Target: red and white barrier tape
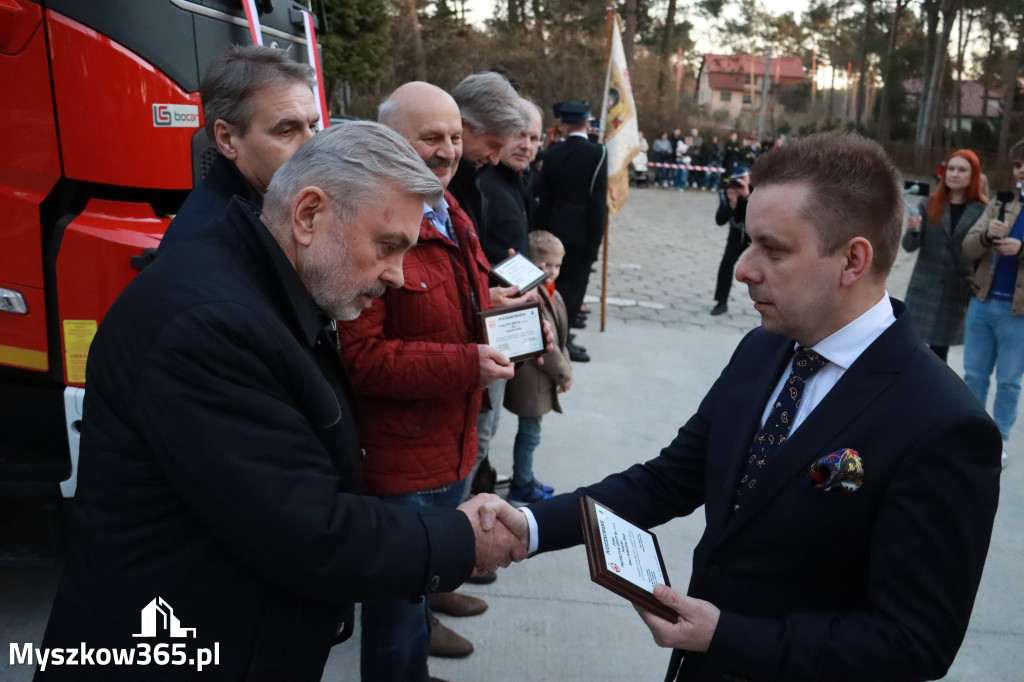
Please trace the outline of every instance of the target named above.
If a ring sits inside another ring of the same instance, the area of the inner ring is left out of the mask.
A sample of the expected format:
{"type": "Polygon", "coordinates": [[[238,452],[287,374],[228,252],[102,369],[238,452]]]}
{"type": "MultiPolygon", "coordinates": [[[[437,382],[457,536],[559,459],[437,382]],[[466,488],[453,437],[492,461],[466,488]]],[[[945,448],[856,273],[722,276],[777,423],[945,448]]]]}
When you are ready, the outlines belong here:
{"type": "Polygon", "coordinates": [[[724,173],[726,169],[724,167],[708,166],[702,166],[687,164],[671,164],[659,162],[648,162],[647,167],[664,168],[683,169],[710,172],[724,173]]]}

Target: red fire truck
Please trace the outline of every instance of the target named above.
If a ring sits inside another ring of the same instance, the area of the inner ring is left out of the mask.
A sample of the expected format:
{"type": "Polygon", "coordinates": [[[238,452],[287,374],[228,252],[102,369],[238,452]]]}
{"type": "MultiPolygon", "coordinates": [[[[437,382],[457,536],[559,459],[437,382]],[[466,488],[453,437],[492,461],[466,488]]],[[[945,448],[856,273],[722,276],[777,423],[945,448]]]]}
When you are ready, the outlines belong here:
{"type": "Polygon", "coordinates": [[[201,76],[228,43],[250,44],[260,34],[264,44],[288,50],[297,61],[309,61],[305,6],[288,0],[248,0],[261,32],[252,35],[241,0],[0,0],[0,493],[56,494],[58,482],[65,497],[73,494],[88,347],[111,302],[148,261],[172,215],[215,157],[204,132],[198,89],[201,76]]]}

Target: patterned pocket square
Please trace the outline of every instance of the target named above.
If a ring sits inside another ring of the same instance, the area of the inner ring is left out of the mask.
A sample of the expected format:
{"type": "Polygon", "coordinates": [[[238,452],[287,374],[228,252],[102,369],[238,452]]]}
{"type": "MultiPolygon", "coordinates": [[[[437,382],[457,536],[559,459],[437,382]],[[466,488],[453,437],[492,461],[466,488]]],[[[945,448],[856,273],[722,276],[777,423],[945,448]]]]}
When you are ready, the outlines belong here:
{"type": "Polygon", "coordinates": [[[849,493],[857,491],[862,485],[864,474],[864,469],[862,461],[859,455],[855,450],[848,448],[843,448],[821,458],[812,464],[809,471],[809,479],[817,488],[827,491],[835,491],[849,493]]]}

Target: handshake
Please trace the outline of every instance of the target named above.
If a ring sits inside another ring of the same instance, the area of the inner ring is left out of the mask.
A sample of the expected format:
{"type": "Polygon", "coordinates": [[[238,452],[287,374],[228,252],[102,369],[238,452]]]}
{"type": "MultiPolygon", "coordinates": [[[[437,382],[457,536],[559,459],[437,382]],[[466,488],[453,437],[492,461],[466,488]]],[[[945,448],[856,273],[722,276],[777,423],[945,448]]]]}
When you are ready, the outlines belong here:
{"type": "Polygon", "coordinates": [[[524,513],[513,507],[503,499],[493,494],[479,494],[460,505],[458,509],[467,515],[473,528],[476,542],[476,561],[474,575],[482,574],[500,567],[508,567],[512,561],[518,562],[526,558],[530,540],[529,527],[524,513]]]}

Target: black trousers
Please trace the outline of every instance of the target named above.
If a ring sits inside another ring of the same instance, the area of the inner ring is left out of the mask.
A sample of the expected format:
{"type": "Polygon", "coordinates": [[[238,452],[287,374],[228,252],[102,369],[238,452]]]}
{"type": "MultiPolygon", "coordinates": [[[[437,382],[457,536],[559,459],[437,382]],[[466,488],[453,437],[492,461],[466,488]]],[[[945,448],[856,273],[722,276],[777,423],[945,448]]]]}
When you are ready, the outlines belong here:
{"type": "Polygon", "coordinates": [[[714,299],[719,303],[727,303],[733,279],[734,268],[741,254],[750,245],[750,240],[745,230],[730,228],[725,249],[719,269],[714,299]]]}
{"type": "Polygon", "coordinates": [[[594,261],[592,251],[587,245],[575,245],[567,244],[559,276],[556,282],[556,289],[563,296],[570,324],[577,320],[588,285],[591,267],[594,261]]]}

